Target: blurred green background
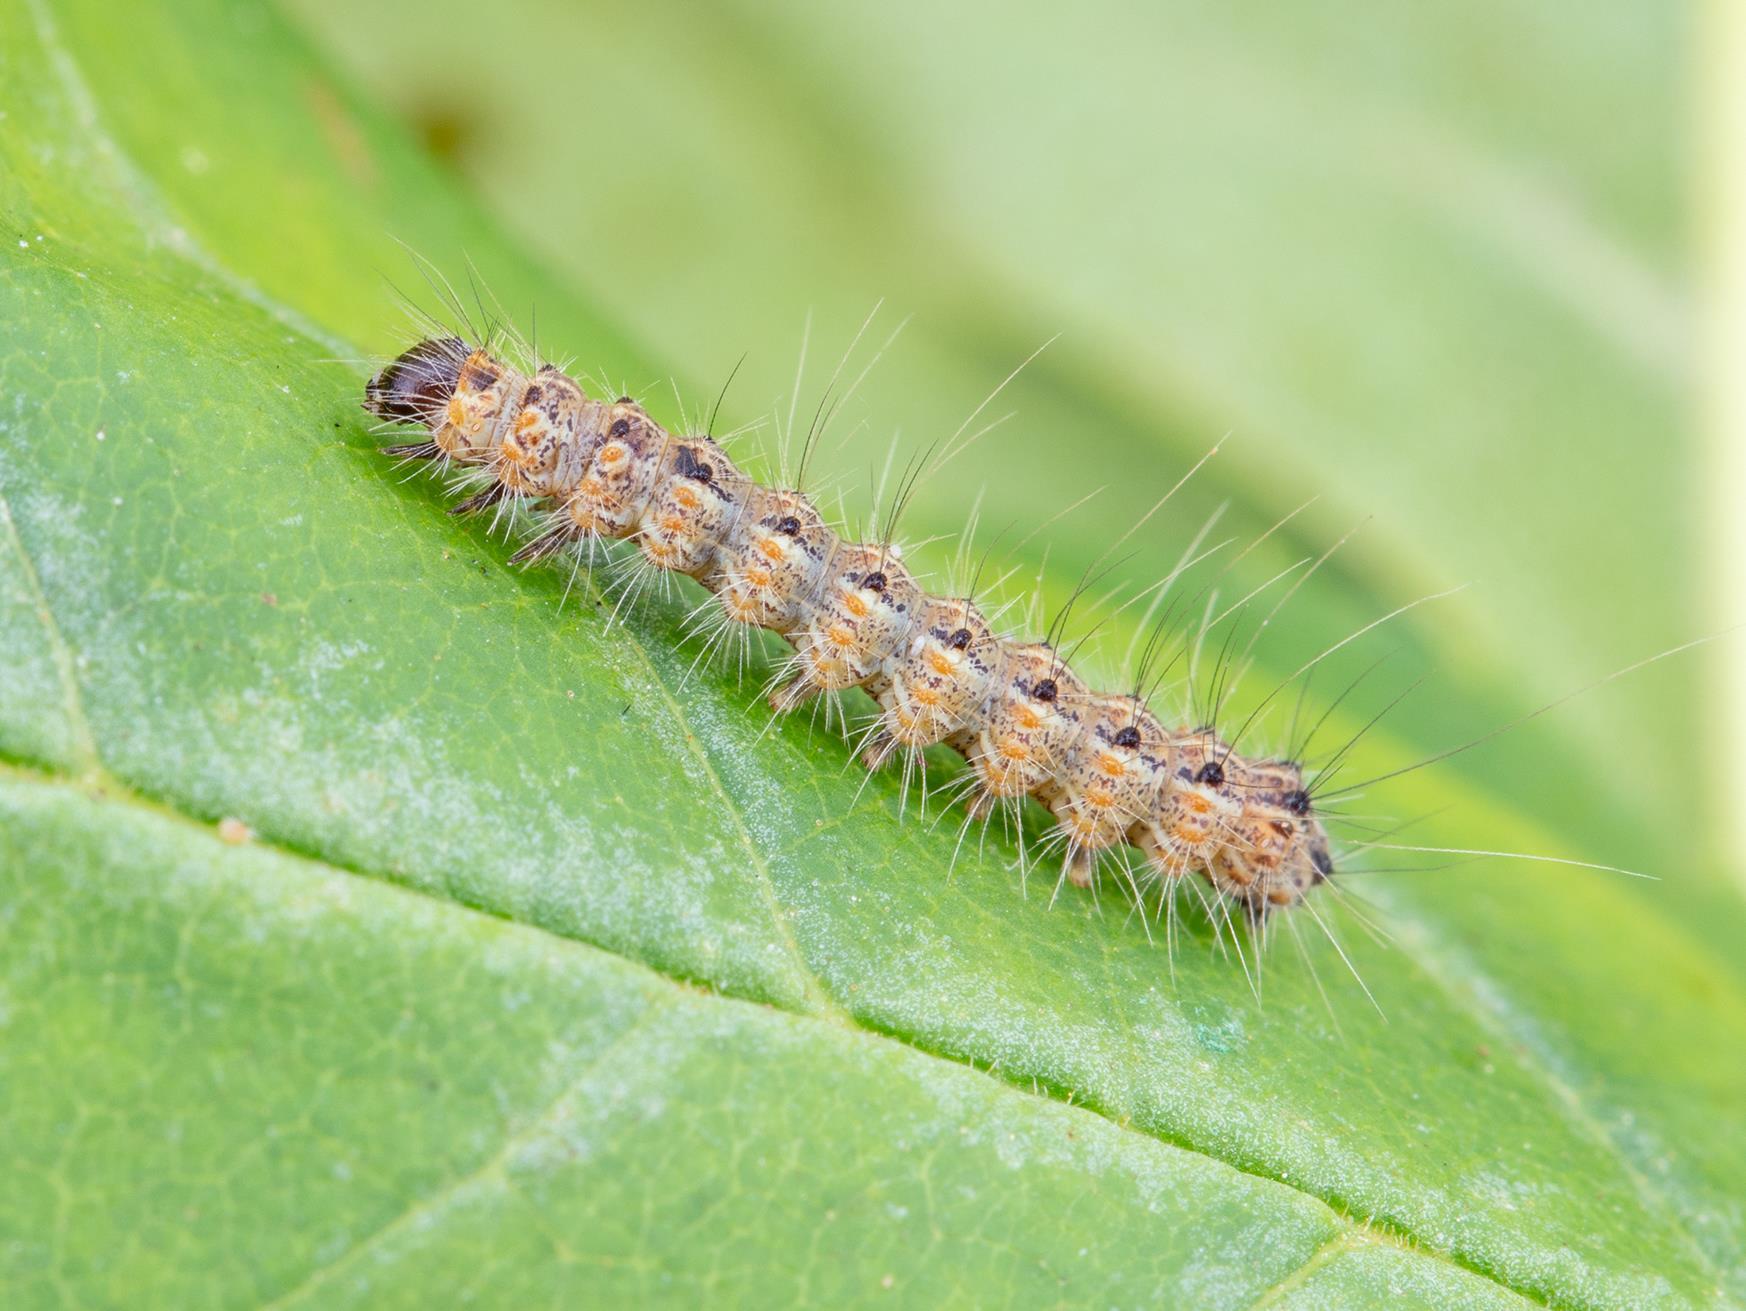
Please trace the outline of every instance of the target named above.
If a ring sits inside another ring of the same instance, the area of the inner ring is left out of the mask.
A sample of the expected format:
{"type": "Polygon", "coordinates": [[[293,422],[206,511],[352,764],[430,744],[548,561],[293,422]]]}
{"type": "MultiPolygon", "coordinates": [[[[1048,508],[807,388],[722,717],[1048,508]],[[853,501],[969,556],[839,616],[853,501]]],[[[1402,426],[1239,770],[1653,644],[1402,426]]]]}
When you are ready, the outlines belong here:
{"type": "MultiPolygon", "coordinates": [[[[1164,570],[1214,503],[1235,499],[1222,532],[1253,533],[1310,495],[1320,498],[1286,536],[1309,552],[1364,524],[1263,650],[1281,670],[1378,613],[1423,594],[1470,585],[1351,652],[1361,665],[1397,642],[1410,648],[1368,692],[1378,705],[1417,671],[1430,685],[1390,717],[1392,732],[1425,749],[1460,741],[1639,658],[1723,627],[1727,609],[1708,559],[1703,491],[1715,455],[1695,426],[1692,14],[1661,3],[1265,4],[583,4],[514,0],[481,24],[474,6],[292,2],[308,32],[482,193],[495,213],[697,395],[710,394],[745,352],[728,410],[755,418],[790,388],[803,324],[814,324],[814,384],[873,304],[914,319],[864,390],[859,441],[837,459],[851,507],[863,506],[890,432],[916,443],[949,430],[1023,356],[1061,334],[996,406],[1017,416],[919,496],[911,535],[955,532],[972,490],[986,486],[986,523],[1032,525],[1070,498],[1103,487],[1052,563],[1068,579],[1186,467],[1223,434],[1226,452],[1136,547],[1135,583],[1164,570]]],[[[1729,868],[1726,679],[1738,648],[1691,654],[1582,698],[1499,744],[1450,765],[1574,835],[1584,853],[1706,883],[1729,868]]]]}

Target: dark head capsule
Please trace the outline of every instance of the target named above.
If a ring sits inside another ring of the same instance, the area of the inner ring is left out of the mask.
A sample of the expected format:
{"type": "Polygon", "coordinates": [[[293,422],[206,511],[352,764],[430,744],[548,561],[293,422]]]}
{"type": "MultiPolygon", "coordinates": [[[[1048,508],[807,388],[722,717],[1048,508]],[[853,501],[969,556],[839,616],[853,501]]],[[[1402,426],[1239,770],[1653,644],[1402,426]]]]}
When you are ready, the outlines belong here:
{"type": "Polygon", "coordinates": [[[375,416],[397,422],[422,424],[434,430],[443,423],[449,399],[454,395],[462,365],[470,354],[467,345],[458,338],[425,340],[412,347],[374,376],[367,385],[364,408],[375,416]]]}

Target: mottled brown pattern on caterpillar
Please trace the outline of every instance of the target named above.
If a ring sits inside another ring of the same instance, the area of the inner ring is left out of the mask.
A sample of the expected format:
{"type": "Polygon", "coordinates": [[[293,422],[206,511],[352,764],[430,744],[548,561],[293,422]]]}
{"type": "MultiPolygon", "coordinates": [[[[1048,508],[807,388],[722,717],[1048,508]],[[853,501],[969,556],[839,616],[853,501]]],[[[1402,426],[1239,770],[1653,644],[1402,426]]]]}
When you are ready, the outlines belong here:
{"type": "Polygon", "coordinates": [[[767,628],[795,648],[769,698],[783,714],[822,694],[864,687],[880,707],[860,754],[869,769],[942,742],[967,759],[972,818],[1034,796],[1054,817],[1045,850],[1060,849],[1064,877],[1083,887],[1094,882],[1100,854],[1133,845],[1165,889],[1193,873],[1256,919],[1297,903],[1332,871],[1327,838],[1296,763],[1243,758],[1207,728],[1168,729],[1137,696],[1099,693],[1074,673],[1050,643],[1014,640],[996,632],[967,598],[929,595],[903,565],[895,546],[841,540],[801,491],[763,486],[738,469],[712,438],[672,436],[631,399],[593,400],[563,372],[548,366],[529,377],[488,351],[451,337],[422,341],[369,381],[364,408],[383,420],[421,426],[429,438],[389,449],[395,455],[445,461],[471,473],[480,489],[455,509],[475,509],[515,499],[538,507],[537,531],[514,558],[528,561],[610,540],[633,540],[648,567],[694,578],[718,598],[717,624],[767,628]]]}

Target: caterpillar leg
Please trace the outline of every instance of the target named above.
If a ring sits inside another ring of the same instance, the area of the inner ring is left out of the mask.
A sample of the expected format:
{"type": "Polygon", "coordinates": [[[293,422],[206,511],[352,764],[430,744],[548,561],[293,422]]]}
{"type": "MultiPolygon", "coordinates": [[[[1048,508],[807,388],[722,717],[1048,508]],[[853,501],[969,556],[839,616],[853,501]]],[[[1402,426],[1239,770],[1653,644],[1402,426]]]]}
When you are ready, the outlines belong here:
{"type": "Polygon", "coordinates": [[[1064,861],[1064,871],[1067,881],[1076,888],[1085,889],[1092,887],[1095,882],[1098,863],[1098,851],[1081,846],[1070,845],[1064,861]]]}
{"type": "Polygon", "coordinates": [[[788,714],[817,697],[824,689],[808,678],[799,676],[777,686],[769,692],[767,700],[771,710],[780,715],[788,714]]]}
{"type": "Polygon", "coordinates": [[[869,772],[878,771],[888,764],[900,748],[900,744],[896,738],[882,730],[877,730],[859,753],[859,758],[869,772]]]}
{"type": "Polygon", "coordinates": [[[508,486],[501,482],[493,482],[491,485],[467,498],[449,509],[448,513],[457,516],[464,516],[497,505],[512,494],[508,486]]]}
{"type": "Polygon", "coordinates": [[[442,456],[443,452],[436,442],[427,440],[388,446],[380,449],[380,453],[387,456],[405,459],[435,459],[442,456]]]}
{"type": "Polygon", "coordinates": [[[559,553],[586,535],[566,519],[552,525],[517,550],[510,558],[511,564],[533,564],[559,553]]]}
{"type": "Polygon", "coordinates": [[[967,813],[972,821],[985,821],[992,818],[1002,799],[1000,795],[985,787],[979,787],[971,793],[966,805],[967,813]]]}

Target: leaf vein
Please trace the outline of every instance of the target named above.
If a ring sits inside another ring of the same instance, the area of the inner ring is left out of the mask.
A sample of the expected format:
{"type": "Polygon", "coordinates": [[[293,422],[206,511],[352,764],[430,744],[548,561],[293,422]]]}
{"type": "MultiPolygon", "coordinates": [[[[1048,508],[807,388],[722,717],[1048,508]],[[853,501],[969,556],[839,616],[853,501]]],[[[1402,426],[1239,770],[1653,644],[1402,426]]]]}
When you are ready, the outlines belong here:
{"type": "Polygon", "coordinates": [[[496,1176],[504,1175],[512,1157],[558,1119],[565,1106],[597,1071],[643,1030],[650,1020],[673,1004],[671,998],[650,999],[648,1007],[597,1052],[537,1115],[521,1130],[510,1133],[496,1152],[474,1169],[417,1198],[391,1218],[329,1260],[311,1270],[296,1285],[262,1305],[259,1311],[278,1311],[294,1305],[364,1257],[425,1217],[439,1215],[450,1202],[496,1176]]]}
{"type": "Polygon", "coordinates": [[[73,749],[78,764],[87,771],[101,771],[101,761],[93,732],[84,710],[82,696],[70,648],[50,605],[33,560],[25,548],[4,495],[0,493],[0,526],[19,562],[19,575],[46,635],[50,653],[63,694],[63,709],[74,738],[73,749]]]}

